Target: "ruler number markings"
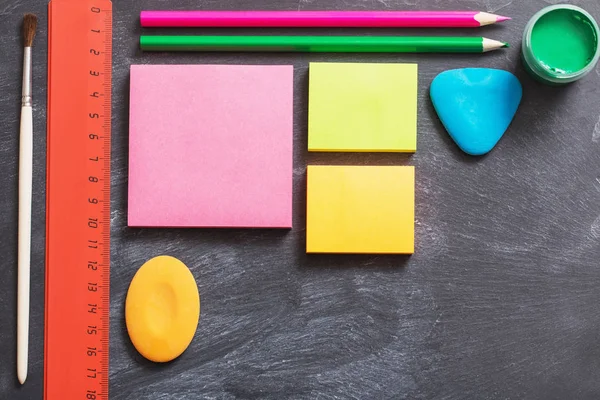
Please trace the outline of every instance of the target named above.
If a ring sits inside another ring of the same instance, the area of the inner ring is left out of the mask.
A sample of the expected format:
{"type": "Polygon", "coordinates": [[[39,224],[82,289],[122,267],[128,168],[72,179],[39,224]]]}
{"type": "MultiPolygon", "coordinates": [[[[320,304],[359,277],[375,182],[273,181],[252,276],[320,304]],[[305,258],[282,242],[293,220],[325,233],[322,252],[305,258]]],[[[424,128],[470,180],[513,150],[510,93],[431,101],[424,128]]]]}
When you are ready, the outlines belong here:
{"type": "MultiPolygon", "coordinates": [[[[89,211],[86,222],[87,244],[89,255],[87,262],[85,288],[88,297],[87,308],[88,322],[83,326],[87,339],[87,346],[84,350],[88,360],[86,376],[90,383],[85,394],[85,399],[92,400],[104,398],[97,389],[107,384],[106,377],[101,377],[102,371],[104,336],[108,334],[107,329],[103,327],[103,314],[107,312],[102,292],[109,289],[102,282],[102,268],[109,266],[103,256],[107,252],[103,247],[109,243],[102,240],[106,233],[101,231],[110,229],[110,225],[103,223],[102,217],[110,219],[110,215],[104,215],[104,207],[109,204],[109,191],[102,189],[106,185],[110,185],[110,180],[100,178],[109,166],[107,158],[101,156],[110,142],[108,125],[104,123],[104,110],[108,107],[106,103],[111,96],[105,96],[104,90],[110,90],[110,85],[105,84],[105,74],[101,72],[105,67],[106,53],[99,50],[107,42],[102,27],[104,22],[102,9],[98,7],[91,7],[89,12],[99,16],[90,30],[89,67],[88,77],[90,90],[88,100],[88,112],[87,153],[88,173],[87,181],[88,193],[83,200],[89,211]]],[[[106,393],[107,387],[102,391],[106,393]]]]}

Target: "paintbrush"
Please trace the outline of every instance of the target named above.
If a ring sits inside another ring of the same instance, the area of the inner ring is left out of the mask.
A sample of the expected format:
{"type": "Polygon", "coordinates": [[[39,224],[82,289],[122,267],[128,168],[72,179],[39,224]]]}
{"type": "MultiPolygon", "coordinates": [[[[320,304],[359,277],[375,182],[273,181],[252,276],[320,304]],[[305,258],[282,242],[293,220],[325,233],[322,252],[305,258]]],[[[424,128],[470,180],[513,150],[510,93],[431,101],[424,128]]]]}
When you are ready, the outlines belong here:
{"type": "Polygon", "coordinates": [[[32,166],[33,134],[32,111],[32,47],[37,25],[37,17],[33,14],[25,14],[23,21],[24,48],[20,137],[19,176],[18,265],[17,345],[17,377],[22,385],[25,381],[27,376],[29,323],[30,277],[31,218],[32,186],[32,166]]]}

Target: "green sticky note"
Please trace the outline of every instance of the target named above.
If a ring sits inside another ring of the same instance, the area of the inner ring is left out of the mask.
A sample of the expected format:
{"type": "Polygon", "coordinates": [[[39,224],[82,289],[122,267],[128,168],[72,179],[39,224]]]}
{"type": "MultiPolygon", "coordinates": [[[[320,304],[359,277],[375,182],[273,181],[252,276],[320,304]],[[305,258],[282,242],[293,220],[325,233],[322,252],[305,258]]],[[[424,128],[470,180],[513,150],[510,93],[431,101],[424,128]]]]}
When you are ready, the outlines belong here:
{"type": "Polygon", "coordinates": [[[418,72],[416,64],[325,63],[310,63],[309,82],[309,102],[308,147],[309,151],[404,152],[416,152],[417,104],[417,92],[418,72]]]}

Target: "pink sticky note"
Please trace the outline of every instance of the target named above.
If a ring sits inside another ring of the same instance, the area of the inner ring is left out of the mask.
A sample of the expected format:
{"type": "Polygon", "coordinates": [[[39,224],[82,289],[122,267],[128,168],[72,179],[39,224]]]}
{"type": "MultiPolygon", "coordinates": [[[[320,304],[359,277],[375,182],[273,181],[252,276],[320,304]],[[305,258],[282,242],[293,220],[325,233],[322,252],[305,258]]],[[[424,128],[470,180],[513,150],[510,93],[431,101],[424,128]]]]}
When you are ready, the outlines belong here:
{"type": "Polygon", "coordinates": [[[150,227],[253,227],[290,228],[292,223],[293,66],[157,65],[132,65],[131,69],[130,102],[128,225],[150,227]]]}

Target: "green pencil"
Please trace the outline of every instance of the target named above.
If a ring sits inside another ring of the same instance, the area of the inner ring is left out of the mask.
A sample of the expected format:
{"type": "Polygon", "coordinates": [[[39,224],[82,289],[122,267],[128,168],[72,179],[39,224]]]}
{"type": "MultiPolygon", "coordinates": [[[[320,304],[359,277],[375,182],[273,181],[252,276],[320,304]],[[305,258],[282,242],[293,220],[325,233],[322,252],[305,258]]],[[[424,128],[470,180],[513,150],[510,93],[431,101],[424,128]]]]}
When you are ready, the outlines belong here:
{"type": "Polygon", "coordinates": [[[382,36],[140,36],[140,49],[147,51],[216,51],[220,52],[231,51],[260,52],[344,52],[371,53],[376,52],[387,53],[415,53],[419,52],[434,53],[438,52],[451,53],[480,53],[508,47],[508,43],[480,37],[416,37],[382,36]]]}

